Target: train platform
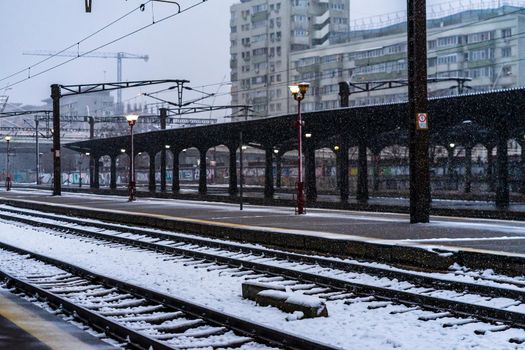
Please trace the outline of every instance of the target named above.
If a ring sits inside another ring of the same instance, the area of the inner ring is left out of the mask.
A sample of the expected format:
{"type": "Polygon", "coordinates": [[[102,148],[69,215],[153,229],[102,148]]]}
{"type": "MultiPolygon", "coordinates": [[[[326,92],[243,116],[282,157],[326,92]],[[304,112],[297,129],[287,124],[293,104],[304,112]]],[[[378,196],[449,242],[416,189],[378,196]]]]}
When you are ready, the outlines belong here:
{"type": "Polygon", "coordinates": [[[15,295],[4,289],[0,289],[0,349],[35,350],[64,350],[68,349],[83,350],[103,349],[105,350],[114,349],[114,347],[101,341],[97,338],[52,314],[38,307],[30,302],[15,295]]]}
{"type": "Polygon", "coordinates": [[[173,220],[220,227],[298,235],[306,237],[321,237],[342,240],[381,243],[390,245],[446,247],[473,250],[499,254],[525,257],[525,221],[500,220],[458,217],[432,216],[429,224],[409,224],[409,215],[400,213],[371,212],[325,209],[307,209],[307,215],[296,216],[293,207],[275,207],[248,205],[241,211],[238,204],[155,198],[139,198],[134,202],[128,202],[126,197],[121,196],[74,193],[63,192],[63,196],[52,196],[49,191],[25,189],[16,189],[10,192],[0,191],[0,201],[13,200],[65,208],[70,208],[102,212],[106,215],[129,214],[141,222],[147,219],[173,220]]]}
{"type": "MultiPolygon", "coordinates": [[[[525,220],[525,195],[512,193],[508,209],[503,211],[498,209],[495,204],[495,193],[462,194],[452,191],[442,191],[433,194],[431,210],[438,215],[519,220],[525,220]]],[[[392,191],[372,193],[366,204],[360,203],[352,195],[346,203],[341,203],[339,195],[333,191],[318,192],[316,203],[308,203],[310,207],[330,209],[344,209],[370,211],[378,211],[402,213],[408,213],[409,207],[409,200],[406,193],[392,191]]],[[[230,196],[227,185],[208,185],[207,194],[203,196],[198,193],[198,186],[194,184],[182,184],[179,193],[173,194],[169,185],[166,192],[161,192],[159,188],[155,193],[150,193],[146,185],[138,185],[137,190],[137,197],[147,197],[194,200],[202,200],[218,202],[239,203],[240,199],[238,196],[230,196]]],[[[278,206],[293,206],[295,202],[295,192],[287,188],[276,189],[272,199],[265,199],[262,186],[247,186],[244,190],[244,202],[248,204],[278,206]]],[[[127,196],[127,188],[121,186],[114,190],[104,187],[97,189],[92,189],[87,186],[80,187],[76,185],[62,185],[63,192],[84,193],[92,193],[104,195],[112,195],[127,196]]],[[[49,185],[40,185],[20,184],[14,188],[50,191],[49,185]]]]}

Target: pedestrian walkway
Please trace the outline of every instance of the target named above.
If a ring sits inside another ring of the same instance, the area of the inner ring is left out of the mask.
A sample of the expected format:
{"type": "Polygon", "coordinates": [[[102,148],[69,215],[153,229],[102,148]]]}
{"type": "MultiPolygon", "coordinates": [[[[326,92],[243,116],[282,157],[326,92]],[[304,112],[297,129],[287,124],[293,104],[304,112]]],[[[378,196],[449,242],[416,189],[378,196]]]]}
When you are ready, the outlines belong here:
{"type": "Polygon", "coordinates": [[[391,244],[410,244],[440,246],[450,246],[491,251],[495,253],[516,254],[525,255],[525,222],[514,221],[437,216],[432,216],[429,224],[409,224],[408,214],[324,209],[308,209],[307,214],[301,216],[295,215],[294,208],[286,207],[275,207],[248,205],[240,212],[238,204],[155,198],[140,198],[134,202],[128,202],[126,197],[107,195],[65,193],[61,196],[51,196],[49,191],[35,190],[14,190],[10,192],[0,192],[0,199],[12,199],[35,202],[43,204],[64,206],[80,209],[103,211],[107,213],[128,213],[134,215],[170,219],[189,220],[193,222],[204,223],[234,227],[253,228],[283,233],[298,233],[309,236],[379,242],[391,244]]]}
{"type": "Polygon", "coordinates": [[[18,297],[4,289],[0,289],[0,349],[35,350],[69,349],[82,350],[105,350],[114,349],[114,347],[102,342],[97,338],[93,336],[52,314],[38,307],[26,300],[18,297]]]}

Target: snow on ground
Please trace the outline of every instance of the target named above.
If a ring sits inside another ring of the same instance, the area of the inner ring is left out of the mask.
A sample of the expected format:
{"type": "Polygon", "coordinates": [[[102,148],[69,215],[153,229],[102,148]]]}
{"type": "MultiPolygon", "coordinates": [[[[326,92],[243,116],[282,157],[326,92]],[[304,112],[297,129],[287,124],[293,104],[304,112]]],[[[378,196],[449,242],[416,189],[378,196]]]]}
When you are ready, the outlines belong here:
{"type": "Polygon", "coordinates": [[[45,229],[33,229],[0,222],[0,241],[66,261],[90,270],[178,297],[259,322],[281,329],[347,349],[448,349],[520,349],[519,345],[507,343],[509,338],[516,337],[525,337],[525,331],[515,329],[499,332],[490,332],[483,336],[474,334],[474,330],[487,328],[489,325],[476,323],[443,329],[442,324],[452,320],[447,318],[434,321],[420,322],[417,317],[431,313],[424,311],[415,311],[391,315],[389,311],[406,309],[404,306],[392,305],[368,311],[368,303],[353,303],[347,306],[342,302],[327,302],[330,317],[292,321],[285,321],[288,315],[272,307],[258,307],[254,302],[241,299],[241,278],[195,268],[170,261],[164,261],[157,253],[125,249],[113,248],[72,237],[62,237],[47,233],[45,229]]]}

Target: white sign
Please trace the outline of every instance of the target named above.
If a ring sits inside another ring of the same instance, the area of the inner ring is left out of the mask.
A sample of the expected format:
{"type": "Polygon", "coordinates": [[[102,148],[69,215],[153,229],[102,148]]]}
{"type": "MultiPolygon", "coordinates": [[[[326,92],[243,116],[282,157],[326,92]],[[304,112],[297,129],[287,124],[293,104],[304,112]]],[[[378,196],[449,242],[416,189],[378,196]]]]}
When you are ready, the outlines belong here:
{"type": "Polygon", "coordinates": [[[418,113],[417,116],[417,123],[416,121],[417,129],[420,130],[428,130],[428,114],[426,113],[418,113]]]}

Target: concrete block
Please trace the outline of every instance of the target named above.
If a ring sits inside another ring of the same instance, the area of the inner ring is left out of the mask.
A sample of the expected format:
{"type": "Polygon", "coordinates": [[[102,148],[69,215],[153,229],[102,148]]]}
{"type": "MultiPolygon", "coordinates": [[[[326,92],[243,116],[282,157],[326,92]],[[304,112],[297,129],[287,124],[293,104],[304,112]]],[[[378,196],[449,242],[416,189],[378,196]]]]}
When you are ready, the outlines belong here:
{"type": "Polygon", "coordinates": [[[285,292],[285,287],[280,285],[271,284],[271,283],[248,282],[244,282],[242,285],[242,294],[243,298],[249,299],[255,301],[257,296],[261,291],[270,290],[285,292]]]}
{"type": "Polygon", "coordinates": [[[319,298],[308,296],[298,293],[290,293],[273,290],[263,290],[257,294],[256,301],[259,305],[266,306],[270,305],[276,307],[285,312],[290,313],[301,312],[304,318],[329,317],[325,302],[319,298]]]}

